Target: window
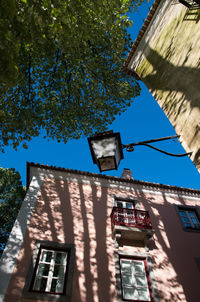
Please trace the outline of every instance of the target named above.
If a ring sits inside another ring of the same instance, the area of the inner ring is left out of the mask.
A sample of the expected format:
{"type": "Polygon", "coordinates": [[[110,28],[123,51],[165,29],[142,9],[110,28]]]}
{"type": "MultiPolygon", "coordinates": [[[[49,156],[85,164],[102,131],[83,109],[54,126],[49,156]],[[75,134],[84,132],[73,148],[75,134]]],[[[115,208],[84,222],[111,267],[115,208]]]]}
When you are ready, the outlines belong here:
{"type": "Polygon", "coordinates": [[[116,203],[116,207],[129,209],[133,209],[134,207],[134,206],[133,202],[122,200],[117,200],[115,201],[116,203]]]}
{"type": "Polygon", "coordinates": [[[73,244],[66,244],[54,242],[42,241],[36,241],[35,248],[32,259],[27,275],[23,292],[23,298],[30,298],[34,300],[50,300],[62,302],[70,302],[71,298],[72,289],[73,281],[74,261],[75,257],[75,249],[73,244]]]}
{"type": "Polygon", "coordinates": [[[68,253],[64,251],[56,251],[44,248],[41,248],[40,251],[39,255],[39,259],[36,270],[36,274],[34,278],[32,289],[32,290],[36,291],[54,293],[58,293],[62,294],[64,289],[65,276],[66,274],[68,253]]]}
{"type": "Polygon", "coordinates": [[[179,214],[181,218],[182,222],[184,226],[184,228],[189,229],[194,229],[200,230],[200,222],[198,216],[198,215],[195,209],[189,208],[178,207],[179,214]]]}
{"type": "Polygon", "coordinates": [[[132,202],[134,201],[126,200],[116,199],[115,202],[116,207],[120,209],[117,212],[116,219],[122,223],[134,223],[135,221],[135,216],[133,210],[134,208],[135,210],[135,203],[132,202]]]}
{"type": "Polygon", "coordinates": [[[148,276],[146,264],[146,260],[144,259],[138,259],[120,258],[121,283],[122,289],[122,294],[123,300],[128,301],[152,301],[152,297],[151,292],[148,276]]]}
{"type": "Polygon", "coordinates": [[[188,8],[192,8],[195,7],[193,8],[199,7],[200,3],[200,0],[179,0],[179,2],[188,8]]]}
{"type": "Polygon", "coordinates": [[[196,260],[195,258],[196,262],[199,272],[200,270],[200,258],[196,258],[196,260]]]}
{"type": "Polygon", "coordinates": [[[189,8],[191,7],[191,1],[187,0],[179,0],[179,2],[189,8]]]}

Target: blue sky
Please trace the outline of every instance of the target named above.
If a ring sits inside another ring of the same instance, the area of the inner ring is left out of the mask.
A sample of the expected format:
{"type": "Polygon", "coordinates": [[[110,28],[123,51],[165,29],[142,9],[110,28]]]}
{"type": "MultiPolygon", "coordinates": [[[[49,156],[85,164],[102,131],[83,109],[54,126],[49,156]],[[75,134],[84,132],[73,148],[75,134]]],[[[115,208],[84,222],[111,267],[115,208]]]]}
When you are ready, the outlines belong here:
{"type": "MultiPolygon", "coordinates": [[[[29,144],[28,150],[21,148],[16,151],[9,147],[5,149],[5,153],[1,155],[1,166],[7,168],[14,168],[19,171],[22,177],[23,184],[26,184],[26,161],[49,165],[51,165],[84,171],[99,173],[97,166],[93,165],[88,144],[86,138],[70,141],[66,144],[53,141],[48,141],[39,137],[33,139],[29,144]]],[[[124,158],[121,162],[117,171],[108,171],[104,174],[116,176],[120,177],[124,168],[128,168],[132,170],[134,179],[177,186],[200,189],[200,175],[189,158],[176,158],[167,156],[158,152],[142,146],[137,146],[134,151],[129,153],[124,150],[124,158]]],[[[160,108],[145,86],[141,83],[142,90],[141,95],[134,100],[132,106],[128,108],[126,112],[116,118],[115,122],[109,127],[116,132],[120,132],[123,145],[124,144],[173,135],[177,134],[160,108]]],[[[150,5],[146,3],[134,14],[133,27],[129,30],[134,41],[140,29],[149,10],[150,5]]],[[[185,152],[178,141],[167,141],[154,144],[157,148],[162,148],[167,151],[177,153],[183,153],[185,152]]]]}

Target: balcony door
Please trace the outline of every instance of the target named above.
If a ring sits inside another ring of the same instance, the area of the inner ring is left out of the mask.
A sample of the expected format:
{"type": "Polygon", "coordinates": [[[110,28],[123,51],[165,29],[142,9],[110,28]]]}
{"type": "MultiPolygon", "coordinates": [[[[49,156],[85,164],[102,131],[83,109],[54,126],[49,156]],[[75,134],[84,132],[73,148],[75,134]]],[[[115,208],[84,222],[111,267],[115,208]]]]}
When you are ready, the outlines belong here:
{"type": "Polygon", "coordinates": [[[135,206],[133,202],[121,200],[116,200],[116,207],[120,208],[131,209],[135,209],[135,206]]]}
{"type": "Polygon", "coordinates": [[[116,200],[116,207],[120,210],[117,213],[117,219],[120,223],[128,225],[131,224],[135,223],[135,213],[134,215],[135,204],[133,202],[124,200],[116,200]]]}

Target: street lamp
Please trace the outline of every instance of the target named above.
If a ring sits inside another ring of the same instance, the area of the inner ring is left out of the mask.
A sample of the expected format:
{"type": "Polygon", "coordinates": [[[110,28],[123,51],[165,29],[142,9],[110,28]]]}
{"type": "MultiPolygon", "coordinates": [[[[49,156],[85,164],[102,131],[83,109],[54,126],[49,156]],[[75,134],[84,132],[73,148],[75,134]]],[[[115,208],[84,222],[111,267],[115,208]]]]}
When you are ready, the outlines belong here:
{"type": "Polygon", "coordinates": [[[120,162],[120,160],[124,158],[123,153],[124,148],[129,152],[134,151],[134,147],[140,145],[148,147],[165,154],[170,156],[181,157],[186,156],[190,156],[193,152],[188,153],[178,154],[170,153],[155,147],[149,144],[156,142],[177,138],[181,137],[179,135],[169,136],[156,139],[149,140],[123,145],[121,142],[120,133],[115,133],[114,134],[112,130],[107,132],[96,134],[95,136],[88,138],[88,141],[91,153],[93,159],[93,163],[98,165],[100,172],[109,170],[113,170],[117,169],[120,162]]]}
{"type": "Polygon", "coordinates": [[[113,131],[107,131],[109,132],[100,133],[96,135],[93,137],[88,138],[88,141],[90,149],[94,164],[97,164],[99,168],[100,172],[104,171],[117,169],[119,164],[120,160],[124,158],[123,155],[122,146],[120,137],[120,133],[113,133],[113,131]]]}

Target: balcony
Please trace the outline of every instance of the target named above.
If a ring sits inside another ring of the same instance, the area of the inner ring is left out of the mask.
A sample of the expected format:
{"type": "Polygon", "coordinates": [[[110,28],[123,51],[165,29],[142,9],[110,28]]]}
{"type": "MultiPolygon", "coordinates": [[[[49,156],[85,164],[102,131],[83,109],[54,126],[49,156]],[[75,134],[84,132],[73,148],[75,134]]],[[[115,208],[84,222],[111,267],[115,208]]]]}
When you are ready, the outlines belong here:
{"type": "Polygon", "coordinates": [[[180,0],[178,1],[189,9],[199,9],[200,7],[200,0],[180,0]]]}
{"type": "Polygon", "coordinates": [[[114,206],[111,215],[111,223],[113,234],[119,233],[121,234],[121,238],[129,240],[143,240],[146,238],[150,238],[153,234],[154,233],[148,211],[144,211],[140,210],[123,208],[115,207],[114,206]]]}

